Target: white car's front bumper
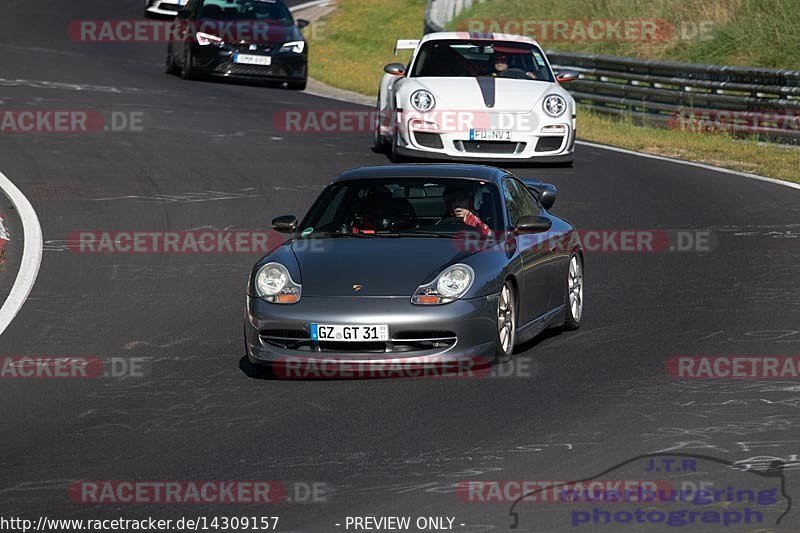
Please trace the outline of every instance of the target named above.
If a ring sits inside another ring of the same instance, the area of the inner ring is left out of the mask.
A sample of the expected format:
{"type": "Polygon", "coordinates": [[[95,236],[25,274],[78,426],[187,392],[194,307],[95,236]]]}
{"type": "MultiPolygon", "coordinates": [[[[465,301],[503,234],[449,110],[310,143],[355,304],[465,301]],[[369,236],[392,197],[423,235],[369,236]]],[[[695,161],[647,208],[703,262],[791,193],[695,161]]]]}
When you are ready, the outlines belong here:
{"type": "Polygon", "coordinates": [[[395,134],[397,138],[397,153],[410,156],[437,159],[451,159],[479,161],[507,161],[534,160],[542,162],[570,162],[574,159],[575,121],[568,118],[559,122],[550,122],[539,126],[531,131],[512,131],[509,141],[483,141],[471,139],[470,130],[453,132],[415,127],[410,121],[405,121],[395,134]]]}
{"type": "Polygon", "coordinates": [[[177,16],[179,9],[187,4],[189,0],[147,0],[145,4],[145,13],[148,15],[169,16],[173,17],[177,16]]]}

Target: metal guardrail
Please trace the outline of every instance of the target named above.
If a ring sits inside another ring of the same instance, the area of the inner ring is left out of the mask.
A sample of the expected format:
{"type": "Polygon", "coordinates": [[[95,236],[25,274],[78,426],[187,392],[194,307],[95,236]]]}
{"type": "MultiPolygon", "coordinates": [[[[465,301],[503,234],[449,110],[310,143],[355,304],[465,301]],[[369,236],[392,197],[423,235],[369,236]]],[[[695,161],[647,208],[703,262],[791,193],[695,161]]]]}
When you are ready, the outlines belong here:
{"type": "Polygon", "coordinates": [[[724,131],[736,135],[757,135],[765,140],[794,143],[800,143],[800,71],[708,65],[642,60],[619,57],[549,51],[548,56],[554,67],[575,70],[580,74],[580,78],[566,86],[580,105],[597,112],[629,117],[637,123],[695,131],[724,131]]]}
{"type": "MultiPolygon", "coordinates": [[[[723,131],[738,135],[756,135],[767,141],[800,143],[800,71],[695,64],[647,60],[589,54],[548,51],[548,56],[554,68],[576,70],[580,75],[579,79],[565,86],[582,107],[596,112],[630,118],[636,123],[695,131],[723,131]]],[[[425,33],[440,31],[461,12],[457,6],[466,0],[429,0],[425,23],[425,33]]]]}
{"type": "Polygon", "coordinates": [[[486,0],[428,0],[428,3],[425,16],[425,22],[424,33],[431,33],[444,31],[444,27],[459,14],[466,9],[475,4],[486,0]]]}

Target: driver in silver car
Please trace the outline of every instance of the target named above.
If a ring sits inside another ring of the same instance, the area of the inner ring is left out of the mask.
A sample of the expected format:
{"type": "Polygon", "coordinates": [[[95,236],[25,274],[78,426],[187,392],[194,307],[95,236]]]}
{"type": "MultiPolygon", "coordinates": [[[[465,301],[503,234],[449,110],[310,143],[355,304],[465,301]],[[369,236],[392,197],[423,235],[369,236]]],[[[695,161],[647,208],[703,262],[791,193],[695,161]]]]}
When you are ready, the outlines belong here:
{"type": "Polygon", "coordinates": [[[466,225],[476,228],[483,236],[487,236],[491,234],[491,228],[480,219],[472,210],[474,207],[473,194],[461,187],[449,187],[445,189],[443,196],[448,210],[448,215],[460,219],[466,225]]]}

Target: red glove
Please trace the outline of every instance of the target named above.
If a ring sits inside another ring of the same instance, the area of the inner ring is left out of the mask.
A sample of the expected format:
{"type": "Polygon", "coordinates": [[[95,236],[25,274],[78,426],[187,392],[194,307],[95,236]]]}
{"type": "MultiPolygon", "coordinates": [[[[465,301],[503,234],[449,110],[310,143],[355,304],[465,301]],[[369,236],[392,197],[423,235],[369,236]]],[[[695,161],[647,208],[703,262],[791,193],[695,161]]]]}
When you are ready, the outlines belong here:
{"type": "Polygon", "coordinates": [[[471,212],[464,218],[464,223],[470,226],[478,229],[483,236],[488,236],[491,232],[491,228],[487,225],[481,221],[481,220],[478,216],[471,212]]]}

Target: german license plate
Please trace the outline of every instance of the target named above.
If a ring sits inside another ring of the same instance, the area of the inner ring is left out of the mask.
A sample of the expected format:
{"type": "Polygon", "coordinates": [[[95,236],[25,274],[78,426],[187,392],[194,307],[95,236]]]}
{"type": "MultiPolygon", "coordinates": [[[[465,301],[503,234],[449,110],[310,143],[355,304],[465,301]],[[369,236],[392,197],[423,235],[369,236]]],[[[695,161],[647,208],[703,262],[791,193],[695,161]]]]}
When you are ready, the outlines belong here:
{"type": "Polygon", "coordinates": [[[317,341],[356,342],[368,342],[372,341],[379,342],[389,340],[388,329],[388,325],[337,325],[315,324],[311,323],[310,328],[311,336],[312,340],[317,341]]]}
{"type": "Polygon", "coordinates": [[[241,64],[247,64],[267,66],[271,65],[272,56],[264,56],[248,54],[237,54],[239,53],[233,55],[233,62],[241,64]]]}
{"type": "Polygon", "coordinates": [[[479,128],[470,130],[470,140],[499,141],[511,141],[511,136],[512,130],[504,129],[491,129],[479,128]]]}

